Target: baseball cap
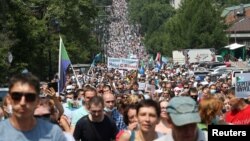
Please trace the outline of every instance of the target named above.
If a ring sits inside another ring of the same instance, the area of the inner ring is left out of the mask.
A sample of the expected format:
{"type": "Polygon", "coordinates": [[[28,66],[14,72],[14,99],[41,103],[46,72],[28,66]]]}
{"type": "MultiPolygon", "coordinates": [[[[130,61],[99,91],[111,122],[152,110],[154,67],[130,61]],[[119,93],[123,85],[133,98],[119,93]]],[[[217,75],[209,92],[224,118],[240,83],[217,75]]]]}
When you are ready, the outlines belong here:
{"type": "Polygon", "coordinates": [[[197,123],[201,122],[201,120],[200,116],[198,112],[198,106],[194,100],[190,97],[186,96],[176,96],[178,97],[173,97],[169,102],[168,106],[167,107],[167,111],[169,114],[173,122],[176,126],[181,126],[186,125],[192,123],[197,123]]]}
{"type": "Polygon", "coordinates": [[[75,87],[72,85],[68,85],[67,87],[66,85],[66,90],[68,93],[72,91],[74,91],[75,87]]]}

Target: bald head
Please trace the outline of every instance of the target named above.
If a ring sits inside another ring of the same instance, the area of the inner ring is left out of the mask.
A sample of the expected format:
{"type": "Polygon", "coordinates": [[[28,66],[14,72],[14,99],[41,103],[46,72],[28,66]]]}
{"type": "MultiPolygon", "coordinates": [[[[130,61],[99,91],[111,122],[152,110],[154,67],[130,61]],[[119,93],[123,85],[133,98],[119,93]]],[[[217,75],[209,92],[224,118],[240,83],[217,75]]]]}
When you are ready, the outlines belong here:
{"type": "Polygon", "coordinates": [[[105,94],[103,95],[104,103],[105,107],[111,110],[114,108],[115,104],[115,100],[116,100],[114,95],[110,93],[105,94]]]}

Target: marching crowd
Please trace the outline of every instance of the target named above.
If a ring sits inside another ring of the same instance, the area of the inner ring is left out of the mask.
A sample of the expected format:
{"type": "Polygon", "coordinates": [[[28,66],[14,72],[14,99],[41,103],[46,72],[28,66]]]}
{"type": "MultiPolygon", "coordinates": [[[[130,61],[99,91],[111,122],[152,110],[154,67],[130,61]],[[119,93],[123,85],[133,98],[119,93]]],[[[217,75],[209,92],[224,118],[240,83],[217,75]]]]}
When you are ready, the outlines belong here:
{"type": "Polygon", "coordinates": [[[9,92],[1,107],[1,114],[0,130],[1,140],[36,140],[39,138],[51,140],[76,140],[107,141],[111,140],[124,141],[135,140],[139,141],[168,140],[207,140],[207,135],[208,125],[218,125],[222,124],[237,125],[250,125],[250,108],[248,99],[241,98],[237,98],[229,76],[212,81],[210,76],[206,76],[204,80],[194,75],[192,67],[186,68],[185,66],[165,64],[157,73],[154,69],[147,69],[143,75],[135,71],[130,71],[114,69],[108,69],[105,64],[99,64],[93,68],[86,81],[82,81],[79,86],[76,82],[76,77],[68,76],[65,91],[59,94],[51,87],[46,83],[39,83],[39,80],[31,74],[23,74],[15,76],[10,80],[9,88],[9,92]]]}
{"type": "MultiPolygon", "coordinates": [[[[143,72],[114,69],[107,68],[107,64],[97,64],[97,66],[91,68],[87,74],[78,74],[75,76],[68,74],[66,84],[63,92],[56,92],[57,88],[50,86],[51,82],[40,82],[38,78],[30,73],[17,74],[10,79],[8,93],[0,107],[0,141],[34,141],[38,140],[49,141],[112,141],[110,140],[122,141],[204,141],[208,140],[208,125],[250,125],[250,112],[249,99],[236,97],[234,88],[230,74],[213,80],[208,74],[204,79],[194,74],[194,68],[188,65],[182,66],[181,65],[168,63],[157,69],[148,67],[143,72]]],[[[127,4],[126,0],[113,0],[111,18],[112,20],[109,26],[109,37],[107,47],[107,56],[117,58],[128,58],[131,53],[141,60],[147,58],[147,54],[144,47],[141,43],[142,39],[139,32],[139,25],[131,26],[128,21],[127,14],[127,4]]],[[[56,78],[53,82],[57,83],[56,78]]]]}
{"type": "Polygon", "coordinates": [[[128,17],[128,9],[126,0],[114,0],[112,4],[112,9],[113,9],[110,16],[112,20],[110,22],[109,29],[108,27],[109,33],[109,37],[107,47],[107,55],[108,57],[121,58],[128,58],[130,54],[131,55],[135,55],[140,59],[144,59],[147,54],[145,48],[142,43],[142,38],[139,32],[139,25],[133,25],[129,24],[128,17]]]}

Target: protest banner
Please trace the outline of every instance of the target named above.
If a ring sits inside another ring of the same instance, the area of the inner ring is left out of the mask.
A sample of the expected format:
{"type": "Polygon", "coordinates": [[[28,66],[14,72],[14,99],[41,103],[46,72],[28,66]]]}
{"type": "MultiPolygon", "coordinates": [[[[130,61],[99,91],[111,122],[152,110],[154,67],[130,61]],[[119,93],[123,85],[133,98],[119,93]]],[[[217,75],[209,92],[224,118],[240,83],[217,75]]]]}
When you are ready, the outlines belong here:
{"type": "Polygon", "coordinates": [[[250,95],[250,73],[236,73],[235,75],[236,79],[235,90],[236,97],[243,98],[248,98],[250,95]]]}
{"type": "Polygon", "coordinates": [[[108,61],[108,65],[107,63],[108,69],[114,68],[115,69],[133,70],[137,70],[138,68],[138,59],[134,59],[118,58],[110,58],[109,56],[108,61]]]}

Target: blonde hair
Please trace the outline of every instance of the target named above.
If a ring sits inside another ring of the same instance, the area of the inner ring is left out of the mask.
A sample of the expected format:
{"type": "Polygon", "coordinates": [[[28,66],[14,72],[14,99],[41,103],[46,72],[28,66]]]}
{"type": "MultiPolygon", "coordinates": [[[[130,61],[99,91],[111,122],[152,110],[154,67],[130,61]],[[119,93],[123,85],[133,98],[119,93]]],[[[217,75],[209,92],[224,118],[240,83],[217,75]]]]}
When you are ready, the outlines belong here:
{"type": "Polygon", "coordinates": [[[134,95],[130,94],[132,95],[128,95],[127,99],[125,100],[127,100],[127,104],[137,104],[140,100],[138,95],[134,95]]]}

